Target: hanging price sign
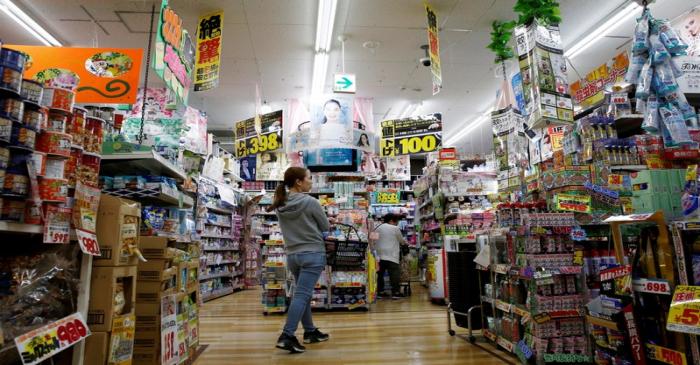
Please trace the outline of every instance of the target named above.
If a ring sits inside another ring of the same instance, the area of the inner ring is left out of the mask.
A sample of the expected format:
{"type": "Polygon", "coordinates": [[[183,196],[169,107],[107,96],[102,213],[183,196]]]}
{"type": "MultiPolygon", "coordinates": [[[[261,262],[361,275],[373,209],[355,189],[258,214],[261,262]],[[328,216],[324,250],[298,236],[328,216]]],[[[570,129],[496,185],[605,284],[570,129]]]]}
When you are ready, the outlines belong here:
{"type": "Polygon", "coordinates": [[[381,123],[382,131],[382,137],[380,143],[380,155],[383,157],[432,152],[440,149],[442,142],[442,118],[441,114],[437,113],[431,115],[393,120],[386,120],[381,123]]]}
{"type": "Polygon", "coordinates": [[[695,334],[700,334],[700,287],[696,286],[678,285],[674,292],[667,320],[667,329],[672,331],[695,334]]]}
{"type": "Polygon", "coordinates": [[[634,291],[654,294],[658,294],[671,295],[671,287],[668,281],[659,279],[634,279],[632,282],[634,291]]]}
{"type": "Polygon", "coordinates": [[[281,131],[254,136],[245,140],[239,140],[236,144],[236,149],[238,157],[244,157],[250,155],[254,155],[265,152],[279,150],[282,146],[282,138],[281,131]]]}
{"type": "Polygon", "coordinates": [[[684,353],[667,348],[651,344],[646,344],[647,352],[647,357],[652,360],[667,364],[674,365],[687,365],[687,359],[684,353]]]}
{"type": "Polygon", "coordinates": [[[37,364],[74,345],[88,336],[90,332],[81,314],[78,312],[71,315],[17,337],[14,340],[17,349],[21,356],[22,364],[27,365],[37,364]]]}
{"type": "Polygon", "coordinates": [[[262,115],[258,118],[251,118],[241,121],[235,123],[235,149],[236,157],[240,158],[261,153],[279,150],[283,148],[283,112],[281,110],[262,115]]]}
{"type": "Polygon", "coordinates": [[[94,256],[101,256],[100,248],[95,234],[81,229],[76,229],[76,233],[79,245],[82,251],[86,254],[94,256]]]}

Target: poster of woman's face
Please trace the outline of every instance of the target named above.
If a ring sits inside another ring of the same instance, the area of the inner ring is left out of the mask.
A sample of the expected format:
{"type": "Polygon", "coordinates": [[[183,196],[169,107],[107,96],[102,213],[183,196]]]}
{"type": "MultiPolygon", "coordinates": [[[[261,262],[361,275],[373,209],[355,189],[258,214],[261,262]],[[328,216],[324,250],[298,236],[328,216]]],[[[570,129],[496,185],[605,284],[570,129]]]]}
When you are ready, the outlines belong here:
{"type": "Polygon", "coordinates": [[[366,152],[370,152],[374,153],[377,146],[377,142],[376,137],[373,133],[369,133],[363,130],[357,129],[353,129],[353,148],[361,150],[366,152]]]}
{"type": "Polygon", "coordinates": [[[700,9],[693,9],[684,16],[683,16],[676,22],[674,22],[674,28],[678,30],[680,36],[687,45],[688,43],[688,48],[686,51],[688,56],[700,56],[700,9]]]}
{"type": "Polygon", "coordinates": [[[335,148],[350,147],[353,141],[352,125],[353,110],[352,98],[338,96],[334,96],[319,102],[312,104],[311,113],[313,128],[318,128],[318,147],[335,148]]]}

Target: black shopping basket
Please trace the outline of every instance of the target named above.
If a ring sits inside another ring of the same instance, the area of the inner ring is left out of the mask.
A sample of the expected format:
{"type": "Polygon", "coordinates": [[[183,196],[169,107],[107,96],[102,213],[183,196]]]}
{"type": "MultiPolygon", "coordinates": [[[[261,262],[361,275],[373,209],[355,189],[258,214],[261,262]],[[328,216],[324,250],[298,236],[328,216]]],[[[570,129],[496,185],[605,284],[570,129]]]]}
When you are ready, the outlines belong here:
{"type": "Polygon", "coordinates": [[[350,233],[354,231],[356,237],[359,237],[357,230],[354,226],[342,224],[336,224],[346,228],[345,236],[345,240],[325,239],[326,246],[327,264],[334,269],[360,269],[364,264],[368,242],[359,240],[350,240],[350,233]]]}

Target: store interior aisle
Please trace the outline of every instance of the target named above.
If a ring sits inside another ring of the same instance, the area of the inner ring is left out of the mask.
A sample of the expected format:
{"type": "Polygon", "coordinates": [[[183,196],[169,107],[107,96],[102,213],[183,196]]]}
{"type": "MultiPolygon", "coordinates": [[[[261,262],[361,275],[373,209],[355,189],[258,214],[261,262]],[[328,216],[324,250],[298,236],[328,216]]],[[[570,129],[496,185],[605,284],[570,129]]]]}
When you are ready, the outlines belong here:
{"type": "MultiPolygon", "coordinates": [[[[332,335],[329,342],[307,346],[307,353],[290,355],[283,351],[275,349],[274,345],[285,317],[280,315],[261,315],[260,290],[248,290],[206,303],[200,313],[201,345],[209,345],[195,364],[199,365],[238,364],[336,364],[475,364],[484,365],[507,364],[509,359],[492,350],[488,352],[457,337],[447,335],[445,307],[431,304],[423,287],[415,285],[412,297],[398,301],[384,300],[373,306],[371,312],[314,312],[316,326],[332,335]]],[[[300,327],[298,334],[303,333],[300,327]]]]}

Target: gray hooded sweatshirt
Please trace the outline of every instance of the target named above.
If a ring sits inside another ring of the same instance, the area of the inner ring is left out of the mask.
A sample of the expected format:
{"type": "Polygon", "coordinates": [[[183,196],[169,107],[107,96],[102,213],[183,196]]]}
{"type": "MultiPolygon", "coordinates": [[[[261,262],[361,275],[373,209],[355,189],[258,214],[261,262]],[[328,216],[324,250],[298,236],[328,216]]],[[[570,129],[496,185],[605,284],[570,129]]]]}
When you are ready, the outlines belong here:
{"type": "Polygon", "coordinates": [[[308,195],[300,193],[290,193],[285,205],[277,209],[277,214],[287,252],[287,254],[291,254],[303,252],[325,252],[325,246],[322,233],[329,230],[329,221],[320,204],[316,199],[308,195]]]}

